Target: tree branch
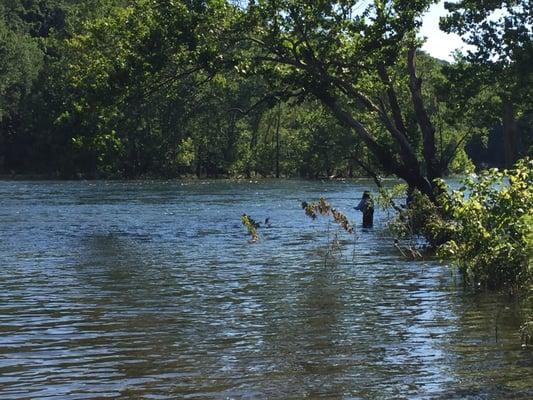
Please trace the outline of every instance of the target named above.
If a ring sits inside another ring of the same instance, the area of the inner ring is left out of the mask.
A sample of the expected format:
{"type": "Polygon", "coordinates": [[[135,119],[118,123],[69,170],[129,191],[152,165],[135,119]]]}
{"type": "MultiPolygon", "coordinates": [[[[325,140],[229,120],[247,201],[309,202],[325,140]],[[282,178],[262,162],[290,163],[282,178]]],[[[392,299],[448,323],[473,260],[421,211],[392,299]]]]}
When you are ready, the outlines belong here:
{"type": "Polygon", "coordinates": [[[407,137],[407,130],[404,123],[396,92],[388,74],[387,70],[385,65],[381,64],[378,67],[378,73],[382,81],[386,86],[387,90],[386,90],[389,103],[393,117],[394,123],[397,129],[407,137]]]}
{"type": "Polygon", "coordinates": [[[470,134],[466,132],[456,144],[451,152],[444,162],[442,162],[442,169],[447,169],[452,159],[456,153],[460,146],[466,139],[470,134]]]}
{"type": "Polygon", "coordinates": [[[400,154],[406,166],[412,170],[419,170],[419,164],[414,151],[405,134],[398,130],[392,122],[384,109],[378,106],[369,98],[357,90],[351,85],[344,81],[339,79],[334,79],[335,84],[343,90],[349,95],[357,100],[370,111],[377,113],[386,128],[399,145],[401,150],[400,154]]]}
{"type": "Polygon", "coordinates": [[[353,118],[351,114],[341,108],[335,99],[327,92],[318,88],[314,87],[313,92],[332,113],[339,121],[348,127],[355,130],[369,149],[380,162],[386,171],[392,174],[395,174],[403,178],[408,178],[408,173],[404,166],[398,163],[386,148],[380,145],[376,140],[359,121],[353,118]]]}
{"type": "Polygon", "coordinates": [[[382,186],[381,178],[365,164],[356,157],[352,157],[353,161],[369,175],[374,181],[377,187],[381,190],[382,186]]]}
{"type": "Polygon", "coordinates": [[[427,174],[430,180],[441,177],[442,175],[442,170],[436,158],[435,129],[424,106],[421,89],[422,81],[416,75],[415,58],[417,49],[413,47],[408,50],[407,61],[407,66],[409,74],[409,87],[417,121],[423,136],[423,152],[427,170],[427,174]]]}
{"type": "Polygon", "coordinates": [[[238,112],[243,115],[247,115],[259,106],[264,103],[268,102],[268,101],[277,99],[281,97],[289,98],[293,97],[297,97],[301,95],[303,91],[296,91],[290,92],[287,90],[281,90],[279,91],[271,92],[259,100],[247,109],[243,110],[242,108],[236,107],[231,108],[227,111],[234,111],[238,112]]]}

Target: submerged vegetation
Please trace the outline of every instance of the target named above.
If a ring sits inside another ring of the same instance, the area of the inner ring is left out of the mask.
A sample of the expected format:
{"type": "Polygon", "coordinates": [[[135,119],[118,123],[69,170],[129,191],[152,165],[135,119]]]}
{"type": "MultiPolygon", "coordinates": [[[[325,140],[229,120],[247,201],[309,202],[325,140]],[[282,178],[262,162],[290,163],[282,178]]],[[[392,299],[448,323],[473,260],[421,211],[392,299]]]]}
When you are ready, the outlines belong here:
{"type": "Polygon", "coordinates": [[[331,216],[334,222],[337,224],[345,231],[349,234],[353,234],[355,231],[353,224],[351,224],[346,216],[342,213],[336,209],[331,206],[324,198],[320,198],[318,202],[310,203],[304,202],[303,201],[301,205],[304,210],[306,215],[312,219],[316,219],[318,215],[325,216],[331,216]]]}
{"type": "Polygon", "coordinates": [[[258,223],[251,217],[245,213],[241,216],[241,221],[243,225],[247,230],[247,231],[251,238],[249,242],[253,243],[257,242],[259,239],[258,229],[260,225],[259,223],[258,223]]]}

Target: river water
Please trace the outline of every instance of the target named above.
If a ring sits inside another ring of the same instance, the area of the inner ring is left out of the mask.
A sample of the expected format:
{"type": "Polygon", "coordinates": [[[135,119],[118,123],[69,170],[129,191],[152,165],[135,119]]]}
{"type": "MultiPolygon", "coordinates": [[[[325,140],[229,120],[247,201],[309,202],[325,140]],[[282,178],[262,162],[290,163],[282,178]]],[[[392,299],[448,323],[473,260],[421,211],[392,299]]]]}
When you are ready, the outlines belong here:
{"type": "Polygon", "coordinates": [[[384,225],[387,213],[377,210],[374,229],[347,236],[325,219],[309,220],[300,207],[300,202],[325,197],[360,225],[361,216],[352,209],[363,190],[374,187],[367,181],[327,182],[289,181],[234,182],[224,181],[167,182],[0,182],[0,399],[100,399],[104,398],[147,399],[383,399],[400,398],[471,399],[533,398],[533,351],[522,349],[518,330],[528,305],[503,295],[474,294],[464,290],[454,270],[435,261],[404,261],[393,247],[384,225]],[[259,229],[260,241],[251,245],[239,217],[244,211],[259,221],[270,216],[272,227],[259,229]]]}

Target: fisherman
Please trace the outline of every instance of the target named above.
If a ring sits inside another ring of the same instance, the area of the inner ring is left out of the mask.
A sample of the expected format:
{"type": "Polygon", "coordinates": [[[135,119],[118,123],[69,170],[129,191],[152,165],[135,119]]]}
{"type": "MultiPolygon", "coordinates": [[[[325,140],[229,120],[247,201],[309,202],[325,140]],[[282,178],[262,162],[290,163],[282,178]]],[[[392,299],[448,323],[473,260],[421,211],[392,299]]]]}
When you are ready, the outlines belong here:
{"type": "Polygon", "coordinates": [[[361,199],[358,205],[353,208],[363,213],[363,228],[372,228],[373,224],[374,204],[369,191],[364,191],[361,199]]]}

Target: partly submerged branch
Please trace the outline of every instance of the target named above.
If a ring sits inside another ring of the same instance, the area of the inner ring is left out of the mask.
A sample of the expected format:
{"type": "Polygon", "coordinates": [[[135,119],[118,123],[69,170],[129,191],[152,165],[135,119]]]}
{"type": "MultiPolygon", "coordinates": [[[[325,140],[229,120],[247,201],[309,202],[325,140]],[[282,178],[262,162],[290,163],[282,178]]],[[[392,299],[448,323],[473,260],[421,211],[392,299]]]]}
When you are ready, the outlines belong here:
{"type": "Polygon", "coordinates": [[[326,216],[331,215],[335,223],[339,224],[343,230],[350,234],[354,234],[355,230],[354,226],[350,223],[345,215],[334,208],[323,198],[320,198],[318,202],[312,203],[302,202],[301,206],[304,210],[306,215],[313,219],[316,219],[318,215],[326,216]]]}
{"type": "Polygon", "coordinates": [[[244,213],[241,217],[241,221],[242,223],[246,228],[251,237],[250,241],[251,243],[255,243],[259,240],[259,236],[257,230],[259,228],[260,224],[258,223],[248,215],[244,213]]]}

